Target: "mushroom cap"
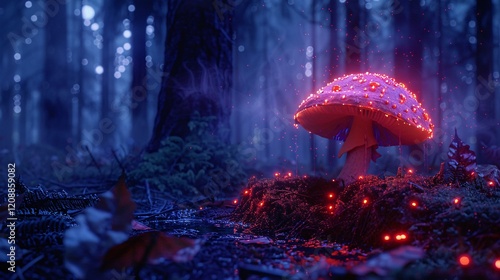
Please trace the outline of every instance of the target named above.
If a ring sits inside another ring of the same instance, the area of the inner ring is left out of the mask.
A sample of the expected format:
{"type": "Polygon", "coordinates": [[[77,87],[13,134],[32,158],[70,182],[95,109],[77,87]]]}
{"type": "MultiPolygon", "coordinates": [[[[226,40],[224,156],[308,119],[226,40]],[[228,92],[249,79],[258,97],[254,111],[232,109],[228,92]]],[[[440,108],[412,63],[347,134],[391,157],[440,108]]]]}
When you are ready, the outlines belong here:
{"type": "Polygon", "coordinates": [[[404,85],[385,75],[366,72],[362,74],[352,74],[335,79],[319,90],[316,94],[312,94],[301,103],[294,117],[296,123],[301,125],[310,132],[326,138],[344,141],[348,135],[354,116],[373,120],[373,132],[379,146],[387,146],[416,144],[432,138],[433,125],[428,115],[417,100],[415,94],[411,93],[404,85]]]}

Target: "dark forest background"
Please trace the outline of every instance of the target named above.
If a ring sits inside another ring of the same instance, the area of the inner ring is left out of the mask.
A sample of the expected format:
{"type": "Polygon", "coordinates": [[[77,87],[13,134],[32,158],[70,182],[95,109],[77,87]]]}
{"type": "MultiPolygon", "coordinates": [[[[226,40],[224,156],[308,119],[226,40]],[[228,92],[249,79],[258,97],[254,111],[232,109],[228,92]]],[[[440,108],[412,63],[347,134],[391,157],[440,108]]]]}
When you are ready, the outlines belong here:
{"type": "Polygon", "coordinates": [[[189,122],[195,111],[204,116],[214,116],[207,131],[224,143],[234,145],[240,155],[240,163],[249,169],[269,175],[273,172],[313,173],[333,177],[338,173],[344,161],[335,157],[341,143],[317,137],[293,126],[293,114],[302,100],[337,76],[358,72],[377,72],[392,76],[415,93],[429,113],[435,126],[434,138],[418,146],[379,148],[383,157],[371,166],[371,172],[378,175],[395,173],[397,166],[411,167],[422,173],[435,172],[447,158],[446,151],[456,128],[461,139],[478,154],[478,163],[500,163],[500,1],[446,0],[287,0],[195,0],[191,1],[171,0],[40,0],[36,1],[1,1],[0,6],[0,156],[3,162],[14,162],[21,168],[42,160],[42,155],[50,155],[48,163],[56,173],[78,163],[79,158],[91,155],[97,160],[112,160],[112,151],[119,157],[157,150],[166,136],[186,136],[189,122]]]}

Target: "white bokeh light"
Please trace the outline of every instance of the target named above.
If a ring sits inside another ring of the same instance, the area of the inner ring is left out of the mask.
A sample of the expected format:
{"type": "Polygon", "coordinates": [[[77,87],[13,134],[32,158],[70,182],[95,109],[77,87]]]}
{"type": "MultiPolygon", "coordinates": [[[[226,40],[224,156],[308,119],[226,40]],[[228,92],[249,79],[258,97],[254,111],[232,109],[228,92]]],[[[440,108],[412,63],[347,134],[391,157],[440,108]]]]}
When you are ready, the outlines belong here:
{"type": "Polygon", "coordinates": [[[95,11],[92,7],[88,5],[84,5],[81,10],[82,18],[85,20],[89,20],[93,19],[95,15],[95,11]]]}
{"type": "Polygon", "coordinates": [[[103,74],[104,70],[102,66],[100,65],[98,65],[95,69],[96,74],[100,75],[103,74]]]}
{"type": "Polygon", "coordinates": [[[123,46],[124,50],[130,50],[131,48],[131,44],[129,43],[125,43],[123,46]]]}
{"type": "Polygon", "coordinates": [[[146,30],[146,34],[148,35],[152,35],[154,32],[154,26],[150,25],[147,25],[146,30]]]}
{"type": "Polygon", "coordinates": [[[129,30],[125,30],[123,33],[123,37],[128,38],[130,38],[132,36],[132,32],[129,30]]]}

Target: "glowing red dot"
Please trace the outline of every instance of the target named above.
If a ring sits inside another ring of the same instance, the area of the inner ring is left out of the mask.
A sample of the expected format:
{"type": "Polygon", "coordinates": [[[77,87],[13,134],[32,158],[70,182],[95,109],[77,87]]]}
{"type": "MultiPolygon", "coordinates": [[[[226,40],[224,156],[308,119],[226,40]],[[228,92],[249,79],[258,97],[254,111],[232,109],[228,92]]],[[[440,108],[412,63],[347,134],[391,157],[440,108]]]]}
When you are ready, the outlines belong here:
{"type": "Polygon", "coordinates": [[[329,194],[329,198],[333,198],[334,195],[333,194],[329,194]]]}
{"type": "Polygon", "coordinates": [[[464,266],[468,266],[469,265],[471,261],[469,256],[465,255],[463,255],[459,257],[459,261],[460,265],[464,266]]]}
{"type": "Polygon", "coordinates": [[[390,236],[389,235],[385,235],[384,238],[385,242],[386,241],[390,240],[390,236]]]}
{"type": "Polygon", "coordinates": [[[500,259],[497,259],[494,264],[497,269],[500,269],[500,259]]]}
{"type": "Polygon", "coordinates": [[[338,85],[334,85],[332,88],[332,92],[337,92],[341,91],[341,87],[338,85]]]}
{"type": "Polygon", "coordinates": [[[459,199],[457,198],[455,198],[454,201],[455,204],[458,204],[459,203],[459,199]]]}
{"type": "Polygon", "coordinates": [[[363,204],[367,204],[368,203],[368,199],[364,199],[363,202],[363,204]]]}
{"type": "Polygon", "coordinates": [[[429,116],[425,111],[423,114],[423,118],[426,122],[427,121],[429,120],[429,116]]]}
{"type": "Polygon", "coordinates": [[[411,169],[408,170],[409,173],[413,173],[413,170],[411,169]]]}
{"type": "Polygon", "coordinates": [[[329,207],[329,210],[332,210],[333,208],[333,206],[331,204],[329,207]]]}
{"type": "Polygon", "coordinates": [[[363,176],[359,176],[358,179],[361,180],[365,178],[363,176]]]}
{"type": "Polygon", "coordinates": [[[281,174],[277,172],[273,175],[275,175],[275,177],[277,177],[281,174]]]}
{"type": "Polygon", "coordinates": [[[406,96],[402,94],[399,95],[400,101],[400,103],[403,104],[406,100],[406,96]]]}
{"type": "Polygon", "coordinates": [[[494,186],[494,182],[493,181],[489,181],[488,184],[490,186],[494,186]]]}
{"type": "Polygon", "coordinates": [[[236,198],[234,201],[233,199],[233,204],[237,204],[238,200],[236,198]]]}
{"type": "Polygon", "coordinates": [[[401,237],[402,241],[403,240],[407,238],[405,234],[402,234],[401,237]]]}
{"type": "Polygon", "coordinates": [[[261,207],[265,204],[262,202],[258,204],[260,205],[259,206],[261,207]]]}
{"type": "Polygon", "coordinates": [[[202,208],[200,205],[199,210],[203,210],[203,206],[202,208]]]}
{"type": "Polygon", "coordinates": [[[400,235],[397,235],[396,238],[396,240],[401,240],[402,239],[400,235]]]}
{"type": "Polygon", "coordinates": [[[417,203],[414,201],[412,202],[411,203],[412,208],[413,207],[417,207],[417,203]]]}
{"type": "Polygon", "coordinates": [[[290,172],[288,172],[288,176],[291,177],[292,175],[292,173],[290,172]]]}

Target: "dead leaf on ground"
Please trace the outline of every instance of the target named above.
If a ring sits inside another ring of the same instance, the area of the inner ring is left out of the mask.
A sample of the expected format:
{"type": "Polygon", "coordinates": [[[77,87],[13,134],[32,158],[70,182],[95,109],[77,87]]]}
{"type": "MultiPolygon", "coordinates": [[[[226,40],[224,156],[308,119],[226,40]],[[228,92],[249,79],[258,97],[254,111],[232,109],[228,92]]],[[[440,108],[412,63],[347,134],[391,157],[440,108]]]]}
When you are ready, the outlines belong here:
{"type": "Polygon", "coordinates": [[[164,259],[176,261],[182,261],[192,259],[199,249],[199,245],[194,240],[186,238],[180,238],[169,236],[164,233],[157,231],[150,231],[133,236],[126,241],[109,249],[103,259],[101,269],[118,269],[132,267],[137,265],[146,263],[151,264],[155,264],[164,259]],[[188,248],[193,252],[188,258],[184,255],[180,258],[175,258],[179,253],[188,248]]]}
{"type": "Polygon", "coordinates": [[[99,269],[99,265],[98,261],[104,256],[108,249],[127,240],[132,230],[132,226],[133,214],[136,206],[126,185],[125,179],[125,175],[122,174],[115,187],[111,190],[100,195],[98,203],[93,207],[86,208],[83,212],[75,218],[78,223],[78,226],[71,228],[65,232],[64,243],[66,253],[65,260],[65,266],[69,270],[78,278],[103,278],[99,269]]]}
{"type": "Polygon", "coordinates": [[[132,220],[132,229],[135,230],[143,231],[144,230],[150,230],[153,229],[149,227],[142,223],[135,220],[132,220]]]}
{"type": "Polygon", "coordinates": [[[261,237],[253,239],[239,240],[240,243],[247,244],[259,244],[263,245],[264,244],[268,244],[272,243],[272,240],[270,238],[266,237],[261,237]]]}
{"type": "Polygon", "coordinates": [[[396,249],[386,252],[380,254],[375,257],[370,259],[364,263],[354,266],[351,270],[352,273],[356,275],[361,276],[367,275],[371,273],[381,276],[387,276],[395,272],[400,270],[409,263],[424,257],[425,251],[419,247],[409,246],[403,246],[396,249]]]}

